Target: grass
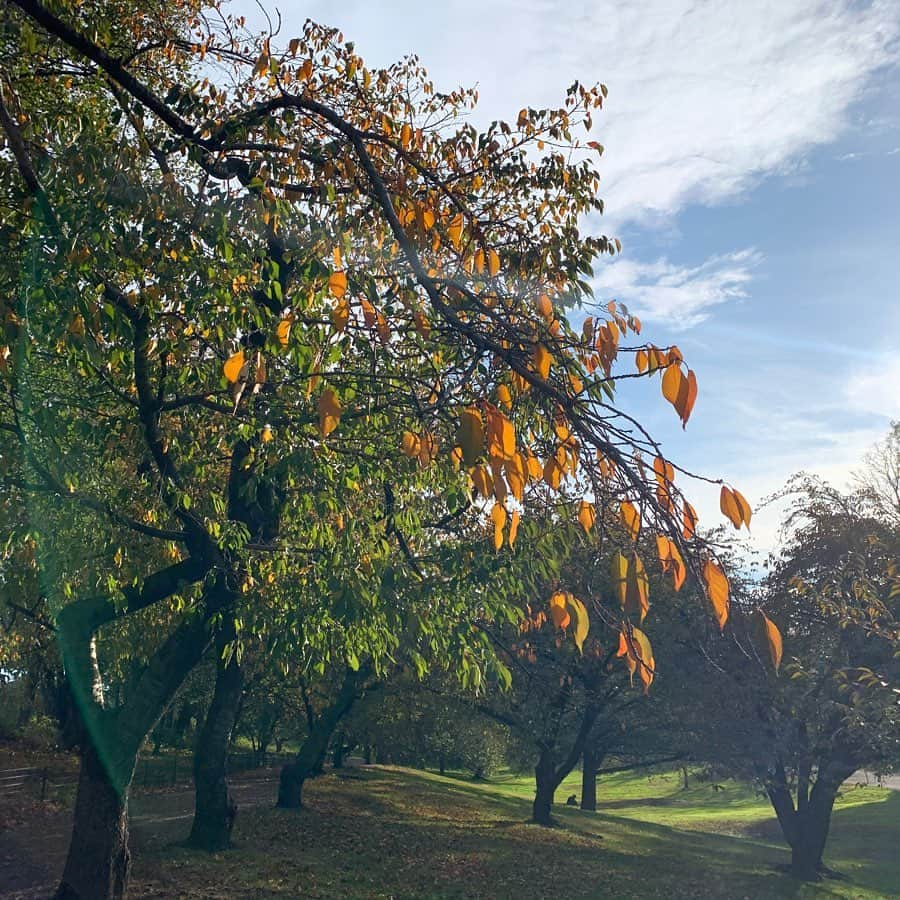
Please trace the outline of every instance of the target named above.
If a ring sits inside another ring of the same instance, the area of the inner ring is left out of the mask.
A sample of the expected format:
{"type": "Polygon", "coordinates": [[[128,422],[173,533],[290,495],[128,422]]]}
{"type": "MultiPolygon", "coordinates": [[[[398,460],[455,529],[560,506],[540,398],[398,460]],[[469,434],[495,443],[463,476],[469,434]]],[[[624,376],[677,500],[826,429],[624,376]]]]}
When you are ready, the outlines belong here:
{"type": "MultiPolygon", "coordinates": [[[[507,778],[485,783],[395,768],[371,768],[323,777],[307,785],[303,811],[287,811],[257,807],[239,813],[235,836],[238,848],[226,854],[200,855],[170,846],[137,853],[134,892],[135,897],[230,898],[474,898],[664,897],[669,898],[880,898],[900,895],[900,794],[874,788],[851,788],[838,800],[827,861],[849,879],[805,886],[774,869],[788,859],[767,803],[739,784],[726,784],[721,792],[699,783],[682,792],[679,775],[615,775],[601,780],[598,813],[586,813],[559,804],[554,811],[562,827],[547,830],[528,824],[532,783],[526,778],[507,778]]],[[[565,782],[556,796],[560,802],[580,789],[576,775],[565,782]]]]}

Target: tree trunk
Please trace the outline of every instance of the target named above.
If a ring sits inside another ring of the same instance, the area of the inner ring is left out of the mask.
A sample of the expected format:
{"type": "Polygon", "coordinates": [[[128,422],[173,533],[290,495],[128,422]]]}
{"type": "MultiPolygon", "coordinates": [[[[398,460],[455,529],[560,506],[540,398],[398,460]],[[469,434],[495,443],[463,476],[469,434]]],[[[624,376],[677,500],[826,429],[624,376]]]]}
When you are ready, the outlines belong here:
{"type": "Polygon", "coordinates": [[[689,790],[689,774],[687,766],[682,766],[681,769],[683,781],[682,790],[689,790]]]}
{"type": "Polygon", "coordinates": [[[300,808],[302,804],[302,790],[306,775],[303,770],[296,762],[283,765],[280,775],[277,801],[276,805],[281,808],[300,808]]]}
{"type": "Polygon", "coordinates": [[[342,769],[344,765],[344,757],[346,749],[344,737],[344,733],[340,733],[337,738],[337,741],[333,749],[332,760],[332,768],[336,770],[338,769],[342,769]]]}
{"type": "Polygon", "coordinates": [[[776,772],[776,782],[768,787],[768,795],[775,811],[785,839],[791,848],[791,874],[804,881],[816,881],[823,868],[823,856],[829,831],[833,805],[841,785],[857,768],[843,761],[828,761],[819,765],[817,777],[811,790],[807,793],[807,784],[800,784],[801,793],[796,807],[783,771],[780,766],[776,772]]]}
{"type": "Polygon", "coordinates": [[[596,811],[597,805],[597,773],[602,757],[594,748],[586,746],[583,752],[582,769],[582,785],[580,809],[590,811],[596,811]]]}
{"type": "Polygon", "coordinates": [[[817,779],[811,790],[808,801],[802,811],[798,812],[795,839],[792,845],[791,871],[794,876],[806,881],[816,880],[823,868],[823,855],[829,831],[834,802],[843,779],[834,781],[823,775],[817,779]]]}
{"type": "Polygon", "coordinates": [[[543,751],[535,768],[536,790],[532,813],[532,821],[537,824],[548,827],[553,825],[552,814],[552,807],[556,788],[558,784],[551,754],[547,751],[543,751]]]}
{"type": "Polygon", "coordinates": [[[123,783],[111,775],[89,740],[82,755],[71,839],[62,879],[55,895],[55,900],[117,900],[125,896],[130,867],[127,814],[128,792],[134,768],[134,758],[123,783]]]}
{"type": "Polygon", "coordinates": [[[234,652],[226,662],[223,658],[223,652],[236,636],[233,619],[228,616],[216,641],[217,671],[214,693],[204,724],[199,734],[194,755],[195,812],[188,844],[193,847],[211,852],[229,849],[231,834],[238,807],[230,793],[227,778],[227,757],[243,685],[243,673],[234,652]]]}
{"type": "Polygon", "coordinates": [[[300,808],[302,801],[302,788],[304,780],[321,768],[331,738],[341,719],[350,711],[360,692],[369,672],[369,665],[364,665],[357,671],[347,668],[337,698],[317,716],[310,715],[309,732],[294,761],[281,769],[277,806],[283,808],[300,808]]]}
{"type": "Polygon", "coordinates": [[[445,754],[442,750],[439,755],[439,774],[444,777],[446,773],[446,758],[445,754]]]}

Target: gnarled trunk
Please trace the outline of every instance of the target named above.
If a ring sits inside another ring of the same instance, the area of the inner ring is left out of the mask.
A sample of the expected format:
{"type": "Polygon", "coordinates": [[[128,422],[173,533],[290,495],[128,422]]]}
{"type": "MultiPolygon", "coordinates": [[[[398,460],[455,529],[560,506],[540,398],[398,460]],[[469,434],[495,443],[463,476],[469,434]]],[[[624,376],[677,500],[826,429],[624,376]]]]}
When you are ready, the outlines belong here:
{"type": "Polygon", "coordinates": [[[82,755],[71,839],[62,879],[55,895],[55,900],[117,900],[125,896],[130,867],[127,814],[128,794],[136,757],[132,756],[130,769],[116,771],[115,763],[103,763],[92,742],[87,741],[82,755]]]}
{"type": "Polygon", "coordinates": [[[235,638],[234,620],[228,617],[216,641],[217,671],[214,693],[204,724],[199,734],[194,755],[195,811],[188,845],[211,852],[229,849],[231,842],[231,833],[238,807],[230,793],[227,778],[227,763],[228,751],[239,707],[243,685],[243,672],[234,652],[227,661],[222,656],[226,648],[235,638]]]}
{"type": "Polygon", "coordinates": [[[815,881],[824,868],[823,857],[829,831],[834,802],[841,786],[857,767],[845,762],[828,761],[820,765],[815,782],[809,791],[808,786],[809,771],[801,777],[799,786],[800,792],[796,806],[782,768],[777,770],[775,783],[769,786],[768,794],[785,838],[791,849],[791,873],[796,877],[805,881],[815,881]]]}
{"type": "Polygon", "coordinates": [[[302,801],[302,789],[304,781],[321,769],[332,736],[339,722],[350,710],[362,691],[369,672],[369,665],[364,665],[357,671],[347,668],[338,696],[317,717],[308,709],[308,734],[293,762],[284,766],[280,776],[277,806],[283,808],[300,808],[302,801]]]}

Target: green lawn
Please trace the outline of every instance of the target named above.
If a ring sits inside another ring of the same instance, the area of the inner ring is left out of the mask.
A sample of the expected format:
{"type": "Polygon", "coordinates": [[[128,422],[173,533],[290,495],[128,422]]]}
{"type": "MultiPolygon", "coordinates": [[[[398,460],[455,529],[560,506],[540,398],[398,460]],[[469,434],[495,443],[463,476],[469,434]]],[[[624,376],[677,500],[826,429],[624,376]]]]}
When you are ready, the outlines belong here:
{"type": "Polygon", "coordinates": [[[236,851],[211,857],[169,847],[137,853],[135,896],[227,898],[242,897],[416,898],[441,897],[541,898],[598,897],[736,898],[821,897],[864,898],[900,896],[900,794],[874,788],[849,789],[837,804],[828,862],[849,879],[805,886],[774,869],[788,860],[767,804],[751,791],[730,783],[718,792],[699,782],[683,792],[679,776],[615,775],[600,781],[598,813],[585,813],[561,805],[569,794],[579,792],[578,777],[571,777],[557,793],[559,829],[544,829],[524,823],[530,811],[531,781],[506,777],[487,784],[400,769],[374,768],[327,776],[307,785],[305,810],[294,812],[263,808],[244,810],[237,819],[236,851]]]}

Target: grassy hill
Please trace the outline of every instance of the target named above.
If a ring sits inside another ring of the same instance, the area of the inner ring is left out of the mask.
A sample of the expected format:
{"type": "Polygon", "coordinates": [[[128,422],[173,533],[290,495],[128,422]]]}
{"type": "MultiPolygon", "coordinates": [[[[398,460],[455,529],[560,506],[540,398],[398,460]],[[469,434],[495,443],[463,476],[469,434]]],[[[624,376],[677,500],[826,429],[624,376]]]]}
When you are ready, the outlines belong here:
{"type": "MultiPolygon", "coordinates": [[[[760,898],[803,897],[871,898],[900,896],[900,793],[872,788],[851,788],[838,800],[828,861],[849,879],[805,886],[774,869],[788,859],[767,803],[739,785],[727,784],[719,792],[702,783],[683,791],[678,775],[618,775],[601,780],[598,813],[586,813],[560,805],[554,810],[561,827],[547,830],[528,824],[532,783],[528,778],[504,778],[482,784],[403,769],[376,767],[329,775],[308,784],[303,811],[283,811],[263,806],[243,810],[237,819],[235,852],[205,857],[170,846],[146,846],[136,854],[134,896],[159,897],[463,898],[680,897],[760,898]]],[[[559,789],[558,801],[579,790],[575,775],[559,789]]]]}

